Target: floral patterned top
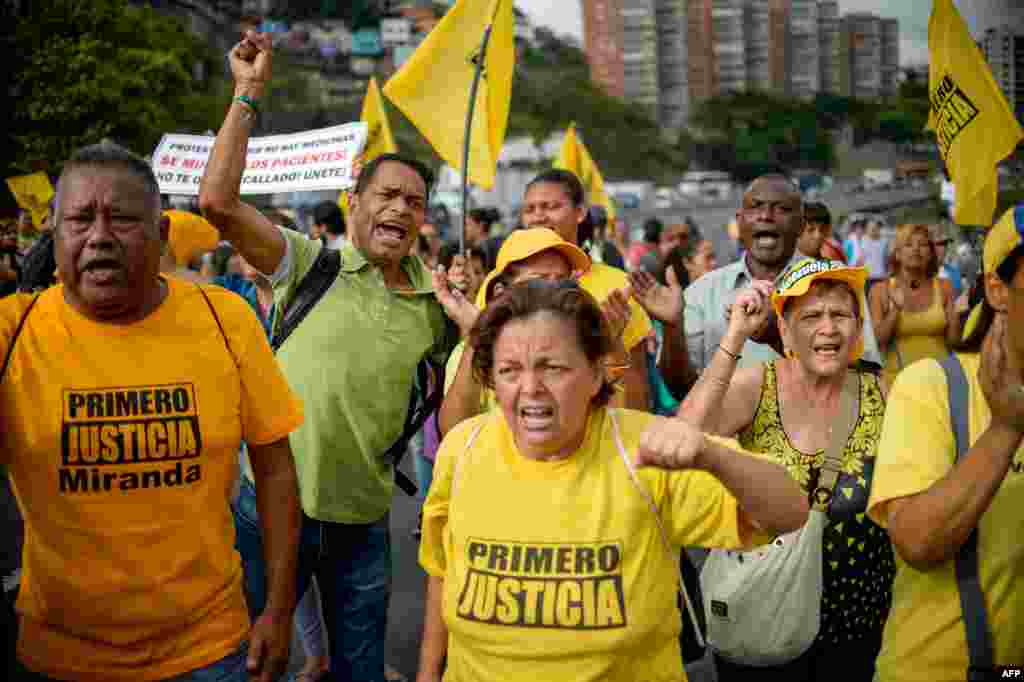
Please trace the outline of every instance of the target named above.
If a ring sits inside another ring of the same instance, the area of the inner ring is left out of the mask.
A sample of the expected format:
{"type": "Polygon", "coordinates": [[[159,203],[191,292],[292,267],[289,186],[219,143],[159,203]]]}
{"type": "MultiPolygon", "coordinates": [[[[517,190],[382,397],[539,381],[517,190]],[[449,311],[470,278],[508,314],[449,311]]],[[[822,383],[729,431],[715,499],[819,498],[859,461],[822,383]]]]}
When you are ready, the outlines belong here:
{"type": "MultiPolygon", "coordinates": [[[[823,591],[818,641],[832,645],[867,639],[880,639],[891,601],[891,588],[895,570],[893,552],[887,533],[865,516],[877,446],[880,435],[885,406],[878,378],[871,373],[861,373],[859,416],[842,455],[842,468],[828,513],[828,520],[823,539],[823,591]]],[[[774,455],[806,492],[816,487],[825,450],[806,454],[793,446],[783,428],[779,406],[775,362],[766,363],[759,405],[753,423],[738,435],[739,442],[748,450],[774,455]]]]}

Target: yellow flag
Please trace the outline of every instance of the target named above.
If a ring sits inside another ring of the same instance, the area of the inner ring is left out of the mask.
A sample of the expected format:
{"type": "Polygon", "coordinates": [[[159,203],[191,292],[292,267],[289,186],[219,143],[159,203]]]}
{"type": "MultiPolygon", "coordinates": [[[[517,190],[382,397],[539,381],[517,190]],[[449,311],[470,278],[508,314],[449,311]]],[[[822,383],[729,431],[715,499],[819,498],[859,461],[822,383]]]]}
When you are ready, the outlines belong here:
{"type": "MultiPolygon", "coordinates": [[[[368,124],[368,133],[366,145],[361,157],[364,164],[383,154],[397,152],[397,147],[392,134],[380,90],[375,77],[371,77],[364,101],[360,120],[368,124]]],[[[346,217],[348,216],[348,190],[339,193],[338,203],[346,217]]]]}
{"type": "Polygon", "coordinates": [[[494,186],[497,162],[505,136],[510,108],[512,78],[515,58],[514,41],[513,0],[458,0],[430,33],[405,64],[385,85],[384,92],[420,131],[449,166],[463,171],[463,148],[471,88],[486,28],[490,21],[492,26],[473,112],[468,179],[487,190],[494,186]]]}
{"type": "Polygon", "coordinates": [[[371,77],[364,101],[360,120],[368,124],[368,134],[366,146],[362,155],[363,161],[367,162],[380,155],[387,153],[396,153],[397,149],[390,127],[380,90],[375,78],[371,77]]]}
{"type": "Polygon", "coordinates": [[[576,132],[575,124],[572,124],[565,135],[559,154],[554,163],[554,167],[571,171],[579,177],[587,194],[588,203],[604,207],[608,215],[609,222],[613,221],[616,215],[614,203],[605,190],[603,177],[584,144],[580,141],[576,132]]]}
{"type": "Polygon", "coordinates": [[[940,151],[956,190],[954,217],[957,224],[990,226],[996,206],[998,190],[997,163],[1014,151],[1024,133],[995,81],[983,56],[951,0],[934,0],[929,26],[929,47],[930,59],[929,92],[931,107],[927,129],[935,131],[940,151]]]}
{"type": "Polygon", "coordinates": [[[18,205],[31,213],[35,227],[41,229],[48,213],[48,205],[54,194],[54,189],[47,175],[43,172],[37,172],[31,174],[7,178],[6,181],[18,205]]]}

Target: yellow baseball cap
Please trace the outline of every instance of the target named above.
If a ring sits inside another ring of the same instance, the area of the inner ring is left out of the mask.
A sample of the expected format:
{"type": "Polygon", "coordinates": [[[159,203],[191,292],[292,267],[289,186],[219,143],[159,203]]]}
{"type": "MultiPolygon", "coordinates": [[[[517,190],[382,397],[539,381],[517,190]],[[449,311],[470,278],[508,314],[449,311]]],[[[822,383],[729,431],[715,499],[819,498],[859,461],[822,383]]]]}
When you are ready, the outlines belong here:
{"type": "MultiPolygon", "coordinates": [[[[772,305],[778,319],[782,317],[787,299],[800,297],[806,294],[815,281],[824,280],[840,281],[849,285],[856,296],[862,321],[866,319],[865,285],[868,278],[868,270],[863,267],[852,267],[838,261],[803,258],[795,263],[780,276],[777,287],[772,296],[772,305]]],[[[851,353],[851,361],[856,361],[862,356],[864,349],[863,333],[851,353]]]]}
{"type": "MultiPolygon", "coordinates": [[[[983,251],[983,270],[985,274],[994,273],[1006,260],[1013,252],[1024,244],[1024,202],[1006,211],[1002,217],[988,232],[985,239],[983,251]]],[[[978,303],[972,310],[964,327],[963,338],[968,338],[977,325],[981,315],[982,303],[978,303]]]]}
{"type": "Polygon", "coordinates": [[[198,257],[217,248],[220,241],[219,231],[203,217],[197,214],[186,211],[172,209],[162,212],[170,221],[168,240],[168,247],[178,267],[186,267],[198,257]]]}
{"type": "Polygon", "coordinates": [[[512,264],[526,259],[548,250],[555,250],[566,258],[573,272],[582,274],[590,270],[591,264],[590,258],[582,249],[563,239],[553,230],[546,228],[532,228],[513,231],[504,241],[497,255],[495,269],[488,274],[480,288],[477,298],[477,305],[482,309],[486,304],[488,292],[495,279],[502,274],[512,264]]]}

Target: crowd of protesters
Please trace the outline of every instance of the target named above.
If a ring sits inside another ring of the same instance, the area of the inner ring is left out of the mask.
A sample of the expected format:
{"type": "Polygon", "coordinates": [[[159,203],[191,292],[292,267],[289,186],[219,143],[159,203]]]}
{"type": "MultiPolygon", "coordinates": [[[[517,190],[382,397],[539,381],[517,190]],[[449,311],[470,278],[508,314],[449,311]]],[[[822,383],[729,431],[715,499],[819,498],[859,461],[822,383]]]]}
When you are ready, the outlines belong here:
{"type": "Polygon", "coordinates": [[[150,164],[110,141],[78,150],[64,165],[48,217],[30,244],[31,221],[0,231],[0,460],[2,477],[5,679],[36,682],[55,680],[278,680],[284,673],[296,630],[307,662],[295,679],[371,682],[402,678],[386,661],[387,616],[393,574],[390,512],[395,484],[418,495],[419,561],[427,575],[418,682],[485,680],[685,680],[709,645],[718,680],[771,676],[795,680],[963,680],[1024,663],[1024,510],[1024,206],[1009,210],[987,233],[981,276],[971,283],[943,259],[950,234],[945,226],[903,224],[889,240],[878,220],[854,221],[841,243],[826,205],[807,203],[786,174],[766,174],[748,185],[735,217],[742,257],[719,267],[713,245],[692,221],[645,223],[641,242],[630,243],[628,224],[587,203],[581,180],[565,170],[542,171],[527,185],[515,230],[505,233],[497,210],[470,212],[463,247],[446,242],[427,214],[434,175],[414,158],[388,153],[362,163],[344,213],[333,201],[317,206],[309,229],[244,202],[239,189],[256,110],[271,78],[270,37],[251,32],[229,55],[236,91],[204,171],[197,213],[166,209],[150,164]],[[716,575],[700,575],[686,549],[722,550],[757,562],[801,534],[818,511],[827,515],[819,545],[811,548],[822,579],[785,588],[821,620],[808,645],[770,662],[717,646],[710,626],[741,628],[743,615],[700,596],[716,575]],[[396,462],[411,451],[417,481],[408,481],[396,462]]]}

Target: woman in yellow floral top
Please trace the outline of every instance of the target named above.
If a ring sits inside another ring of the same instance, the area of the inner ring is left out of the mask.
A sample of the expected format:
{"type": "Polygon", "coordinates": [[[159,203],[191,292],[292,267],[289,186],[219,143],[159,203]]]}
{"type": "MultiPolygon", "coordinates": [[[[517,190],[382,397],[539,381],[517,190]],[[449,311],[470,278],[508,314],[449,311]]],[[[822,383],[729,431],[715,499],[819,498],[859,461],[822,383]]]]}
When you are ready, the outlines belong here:
{"type": "MultiPolygon", "coordinates": [[[[708,431],[738,438],[745,449],[774,455],[805,490],[814,490],[834,423],[838,421],[839,400],[846,374],[863,351],[862,328],[866,271],[837,262],[806,259],[791,266],[780,278],[777,291],[771,282],[757,281],[740,293],[729,310],[729,327],[712,361],[681,407],[679,415],[708,431]],[[746,340],[762,331],[775,318],[787,357],[772,362],[735,370],[746,340]]],[[[719,682],[755,679],[750,673],[780,673],[779,679],[808,682],[838,675],[854,680],[871,681],[889,606],[895,564],[887,534],[864,515],[884,412],[885,387],[875,374],[860,372],[859,417],[842,453],[843,465],[829,510],[823,541],[823,583],[820,631],[813,645],[797,659],[773,669],[747,667],[716,655],[719,682]]]]}

